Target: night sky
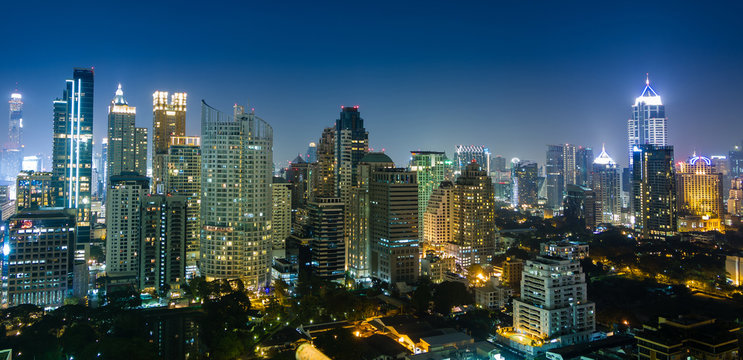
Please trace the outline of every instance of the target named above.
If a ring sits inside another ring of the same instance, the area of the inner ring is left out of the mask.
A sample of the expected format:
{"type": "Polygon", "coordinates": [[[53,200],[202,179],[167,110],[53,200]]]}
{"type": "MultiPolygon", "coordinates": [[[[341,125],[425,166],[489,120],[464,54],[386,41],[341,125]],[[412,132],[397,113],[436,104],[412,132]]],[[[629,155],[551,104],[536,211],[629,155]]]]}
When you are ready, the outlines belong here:
{"type": "MultiPolygon", "coordinates": [[[[152,128],[151,94],[155,90],[186,91],[189,96],[187,135],[199,134],[200,100],[229,112],[233,103],[249,104],[274,127],[274,160],[281,166],[319,137],[323,128],[333,124],[342,105],[360,105],[372,147],[385,150],[399,166],[407,165],[410,150],[444,150],[451,157],[455,144],[484,144],[495,154],[544,162],[547,143],[572,143],[593,146],[597,156],[603,142],[616,161],[626,165],[626,125],[631,105],[644,87],[646,71],[667,108],[670,143],[676,146],[676,158],[685,158],[694,150],[703,154],[721,154],[743,139],[741,108],[743,100],[743,2],[650,1],[638,2],[507,1],[397,1],[389,2],[264,1],[241,5],[220,1],[185,1],[163,4],[159,1],[51,2],[22,1],[4,2],[0,14],[0,32],[4,37],[0,60],[0,89],[7,100],[17,81],[24,96],[25,141],[28,154],[51,151],[52,100],[60,95],[75,66],[96,67],[95,143],[107,134],[106,108],[120,82],[129,104],[138,107],[137,125],[152,128]]],[[[7,119],[0,120],[0,136],[6,140],[7,119]]]]}

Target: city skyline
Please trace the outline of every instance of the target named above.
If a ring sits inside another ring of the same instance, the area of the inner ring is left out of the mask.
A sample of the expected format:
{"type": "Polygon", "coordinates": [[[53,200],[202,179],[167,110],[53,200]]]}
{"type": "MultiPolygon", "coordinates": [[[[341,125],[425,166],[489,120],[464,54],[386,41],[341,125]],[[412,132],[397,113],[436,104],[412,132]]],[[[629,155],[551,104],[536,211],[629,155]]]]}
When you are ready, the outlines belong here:
{"type": "MultiPolygon", "coordinates": [[[[43,133],[50,128],[51,110],[47,104],[58,95],[58,84],[72,66],[96,66],[96,94],[94,137],[98,149],[105,132],[106,106],[119,82],[127,89],[129,103],[147,110],[154,90],[188,93],[192,101],[187,117],[187,135],[198,135],[198,99],[208,99],[222,109],[235,103],[250,103],[256,112],[276,126],[275,158],[279,167],[305,150],[309,142],[317,142],[316,128],[332,125],[340,105],[359,105],[375,150],[385,149],[396,163],[408,163],[410,150],[445,151],[451,157],[457,144],[480,144],[490,148],[492,153],[544,163],[543,146],[551,143],[581,143],[597,149],[604,143],[611,154],[622,154],[626,143],[626,122],[631,116],[630,107],[644,87],[645,73],[667,106],[669,143],[675,146],[678,158],[695,152],[703,154],[726,154],[731,147],[740,143],[743,124],[736,123],[735,100],[741,97],[741,89],[734,85],[743,80],[743,71],[736,65],[737,56],[743,51],[734,39],[742,34],[731,16],[735,11],[697,7],[700,5],[676,4],[684,9],[664,13],[662,5],[644,4],[647,13],[652,13],[656,31],[650,34],[626,24],[640,24],[652,15],[638,14],[629,5],[590,9],[573,15],[567,9],[541,9],[523,24],[531,27],[516,33],[522,26],[501,13],[527,11],[520,5],[493,6],[474,4],[465,7],[437,3],[427,8],[413,8],[412,4],[376,8],[357,4],[356,8],[340,9],[322,5],[305,9],[321,22],[355,9],[359,27],[352,27],[346,35],[313,28],[307,34],[300,34],[306,18],[283,13],[287,18],[276,18],[280,10],[264,4],[252,9],[266,16],[258,21],[295,21],[294,25],[270,33],[242,34],[233,25],[219,25],[199,33],[183,27],[184,40],[176,40],[193,57],[181,60],[176,53],[156,47],[153,40],[144,39],[136,21],[147,21],[146,15],[121,20],[109,30],[91,36],[77,55],[65,55],[52,59],[40,55],[43,47],[29,49],[28,44],[40,43],[33,34],[21,34],[16,41],[20,56],[0,60],[0,79],[10,95],[16,84],[24,97],[24,126],[43,133]],[[212,49],[230,35],[252,40],[248,50],[193,52],[192,41],[213,41],[212,49]],[[124,56],[113,55],[103,38],[108,36],[133,37],[132,48],[124,56]],[[402,34],[383,43],[362,28],[373,24],[379,14],[389,12],[382,35],[402,34]],[[633,57],[636,39],[646,41],[648,47],[664,50],[646,56],[633,57]],[[692,137],[701,123],[710,129],[726,129],[714,137],[692,137]],[[290,51],[276,44],[285,43],[308,57],[305,62],[289,58],[290,51]],[[333,59],[340,52],[351,48],[348,59],[333,59]],[[590,25],[599,30],[589,36],[583,32],[590,25]],[[544,31],[551,26],[561,30],[550,36],[544,31]],[[404,15],[414,10],[422,16],[412,19],[404,15]],[[425,120],[430,126],[420,130],[419,123],[425,120]],[[442,49],[432,50],[437,39],[442,49]],[[386,52],[400,55],[386,59],[386,52]]],[[[44,136],[26,139],[26,153],[52,152],[44,136]]],[[[55,26],[54,7],[40,10],[40,18],[49,20],[44,26],[55,26]]],[[[152,113],[141,111],[136,126],[150,126],[152,113]]],[[[154,32],[173,25],[172,19],[154,26],[154,32]]],[[[12,19],[2,26],[16,27],[24,18],[12,19]]],[[[88,16],[104,10],[100,7],[84,10],[88,16]]],[[[22,14],[24,4],[9,5],[22,14]]],[[[627,165],[625,157],[615,156],[622,167],[627,165]]],[[[225,6],[215,6],[209,12],[226,11],[225,6]]],[[[189,4],[179,11],[189,13],[189,4]]]]}

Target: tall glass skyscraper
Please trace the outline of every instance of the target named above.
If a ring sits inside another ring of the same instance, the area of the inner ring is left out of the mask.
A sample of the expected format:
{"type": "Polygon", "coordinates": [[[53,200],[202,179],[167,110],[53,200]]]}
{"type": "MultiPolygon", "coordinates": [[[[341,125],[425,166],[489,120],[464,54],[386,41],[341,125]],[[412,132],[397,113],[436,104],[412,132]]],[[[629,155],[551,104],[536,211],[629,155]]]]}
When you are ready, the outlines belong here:
{"type": "Polygon", "coordinates": [[[447,158],[445,152],[427,151],[411,151],[410,170],[416,172],[418,187],[418,205],[419,223],[418,228],[420,233],[424,229],[423,222],[423,215],[426,211],[429,199],[433,191],[438,188],[442,181],[446,179],[447,175],[452,168],[452,161],[447,158]]]}
{"type": "Polygon", "coordinates": [[[170,103],[168,100],[169,93],[164,91],[155,91],[153,94],[153,132],[152,167],[153,171],[152,176],[152,188],[154,192],[163,193],[162,185],[165,169],[164,158],[168,153],[168,149],[172,142],[171,138],[175,136],[185,136],[185,122],[187,107],[187,93],[173,93],[170,97],[170,103]]]}
{"type": "Polygon", "coordinates": [[[23,126],[22,115],[22,111],[23,105],[22,96],[17,90],[11,94],[11,100],[9,101],[10,107],[8,136],[9,140],[8,147],[18,149],[22,148],[22,130],[23,126]]]}
{"type": "Polygon", "coordinates": [[[635,146],[633,153],[634,157],[632,169],[632,192],[631,205],[633,212],[635,230],[641,233],[641,237],[647,239],[662,239],[666,237],[675,235],[677,230],[677,202],[676,181],[674,173],[673,146],[643,145],[635,146]]]}
{"type": "Polygon", "coordinates": [[[66,87],[61,98],[54,100],[53,139],[53,174],[55,181],[56,205],[60,207],[77,209],[77,243],[81,244],[90,242],[91,218],[90,209],[93,139],[94,70],[86,68],[74,68],[72,79],[66,81],[66,87]]]}
{"type": "Polygon", "coordinates": [[[248,289],[257,291],[270,285],[271,245],[272,185],[273,158],[272,154],[273,138],[272,126],[252,113],[245,113],[243,107],[236,105],[233,117],[221,112],[202,102],[202,136],[201,209],[202,239],[201,243],[202,273],[208,279],[242,279],[248,289]]]}
{"type": "MultiPolygon", "coordinates": [[[[105,173],[108,177],[117,176],[125,172],[135,172],[142,176],[146,176],[147,140],[147,128],[135,128],[136,107],[129,106],[123,95],[120,83],[114,97],[108,110],[107,162],[106,163],[107,169],[105,173]],[[140,140],[144,137],[144,141],[140,140]]],[[[104,183],[109,184],[108,179],[104,179],[104,183]]]]}
{"type": "Polygon", "coordinates": [[[490,167],[490,161],[491,153],[487,147],[472,145],[457,145],[454,154],[454,166],[457,174],[461,173],[469,163],[475,162],[481,166],[481,168],[489,174],[491,170],[490,167]]]}
{"type": "Polygon", "coordinates": [[[356,167],[361,159],[368,153],[368,133],[364,127],[363,118],[360,117],[359,106],[343,107],[339,118],[336,122],[335,140],[336,144],[335,153],[335,168],[336,196],[341,198],[345,204],[350,200],[351,187],[356,183],[356,167]]]}
{"type": "Polygon", "coordinates": [[[637,97],[632,109],[632,116],[628,121],[628,148],[630,169],[632,167],[634,150],[635,146],[646,144],[662,146],[668,145],[667,134],[667,118],[665,112],[665,108],[662,103],[661,98],[650,85],[649,78],[646,78],[646,85],[641,95],[637,97]]]}

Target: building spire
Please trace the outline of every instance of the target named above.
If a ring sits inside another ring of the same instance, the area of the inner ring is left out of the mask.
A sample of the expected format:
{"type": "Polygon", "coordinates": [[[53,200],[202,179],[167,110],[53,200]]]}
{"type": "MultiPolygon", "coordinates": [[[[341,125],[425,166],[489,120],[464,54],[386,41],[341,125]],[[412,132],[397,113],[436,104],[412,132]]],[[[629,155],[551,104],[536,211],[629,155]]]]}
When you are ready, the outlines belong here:
{"type": "Polygon", "coordinates": [[[649,73],[646,72],[646,84],[648,87],[650,83],[649,78],[649,73]]]}
{"type": "Polygon", "coordinates": [[[127,105],[127,103],[124,98],[123,96],[123,92],[121,84],[119,82],[113,101],[115,105],[127,105]]]}

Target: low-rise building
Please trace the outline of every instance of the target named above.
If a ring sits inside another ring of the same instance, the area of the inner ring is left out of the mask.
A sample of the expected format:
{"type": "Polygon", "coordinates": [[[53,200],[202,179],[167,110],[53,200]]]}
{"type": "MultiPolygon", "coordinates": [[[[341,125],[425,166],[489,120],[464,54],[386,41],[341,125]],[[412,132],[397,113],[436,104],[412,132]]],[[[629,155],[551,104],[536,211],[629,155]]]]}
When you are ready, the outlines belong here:
{"type": "Polygon", "coordinates": [[[713,319],[695,316],[669,318],[659,317],[657,324],[644,325],[642,330],[636,334],[638,359],[667,359],[672,360],[681,359],[731,360],[739,358],[740,351],[737,333],[741,327],[734,325],[722,324],[713,319]]]}
{"type": "Polygon", "coordinates": [[[433,283],[437,284],[445,281],[445,273],[454,271],[455,267],[455,259],[451,257],[439,257],[429,253],[425,258],[421,259],[421,276],[427,276],[433,283]]]}
{"type": "Polygon", "coordinates": [[[510,302],[513,295],[513,290],[509,287],[499,285],[497,286],[490,284],[483,287],[478,287],[474,289],[475,297],[475,304],[480,307],[491,310],[497,310],[503,308],[510,302]]]}

